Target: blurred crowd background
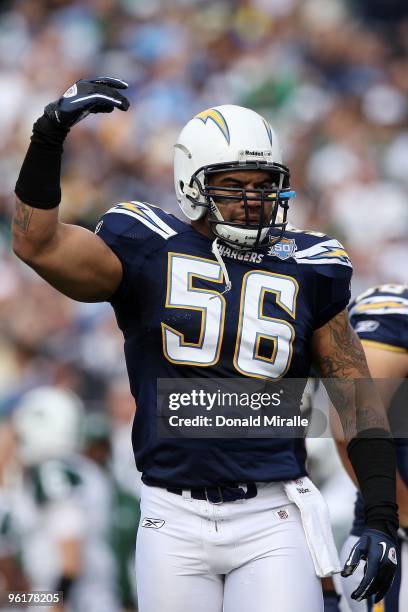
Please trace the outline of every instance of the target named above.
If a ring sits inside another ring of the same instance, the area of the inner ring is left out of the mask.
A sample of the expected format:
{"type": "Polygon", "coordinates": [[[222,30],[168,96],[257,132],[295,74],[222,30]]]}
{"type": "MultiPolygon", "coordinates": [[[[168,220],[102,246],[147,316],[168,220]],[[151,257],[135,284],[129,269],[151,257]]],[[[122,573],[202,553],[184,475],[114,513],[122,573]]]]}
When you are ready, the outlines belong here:
{"type": "MultiPolygon", "coordinates": [[[[173,188],[171,148],[182,125],[197,112],[216,104],[233,103],[251,107],[266,116],[278,132],[297,195],[289,218],[294,226],[328,232],[343,242],[355,266],[353,294],[379,282],[405,283],[408,262],[408,4],[401,0],[3,0],[0,5],[0,290],[0,539],[0,559],[17,559],[16,566],[4,566],[0,586],[30,579],[30,567],[38,566],[20,541],[29,542],[28,535],[53,523],[46,512],[61,512],[67,499],[77,499],[81,487],[67,486],[39,506],[33,492],[32,503],[41,510],[21,520],[25,530],[16,536],[10,516],[10,490],[28,490],[18,468],[18,451],[9,419],[27,391],[42,386],[74,391],[83,403],[79,452],[105,492],[104,503],[112,506],[99,533],[109,543],[116,566],[112,588],[119,609],[135,609],[131,559],[138,516],[137,503],[139,478],[132,461],[130,435],[134,406],[130,398],[122,354],[122,342],[109,304],[78,304],[59,295],[19,262],[10,250],[10,220],[14,203],[13,188],[26,150],[33,121],[42,113],[42,108],[78,79],[107,74],[129,81],[130,111],[88,118],[73,129],[64,147],[62,219],[93,229],[100,215],[115,203],[131,199],[152,202],[179,216],[173,188]]],[[[332,474],[339,472],[334,463],[317,473],[321,485],[330,491],[332,474]]],[[[84,514],[72,532],[86,534],[91,515],[78,503],[84,514]]],[[[348,516],[337,517],[339,534],[345,533],[348,516]]],[[[58,530],[49,528],[51,541],[58,541],[58,530]]],[[[321,452],[312,454],[317,467],[321,452]]],[[[105,609],[99,600],[97,610],[105,609]]]]}

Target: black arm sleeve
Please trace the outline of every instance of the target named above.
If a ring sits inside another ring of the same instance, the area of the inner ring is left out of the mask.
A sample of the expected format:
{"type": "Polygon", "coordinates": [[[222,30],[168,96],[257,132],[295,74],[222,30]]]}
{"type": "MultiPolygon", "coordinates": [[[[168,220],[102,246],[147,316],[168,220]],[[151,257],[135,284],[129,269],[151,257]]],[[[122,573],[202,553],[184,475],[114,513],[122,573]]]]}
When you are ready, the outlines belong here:
{"type": "Polygon", "coordinates": [[[362,431],[347,446],[348,455],[356,475],[365,506],[365,522],[368,527],[386,532],[395,539],[398,528],[398,508],[396,502],[396,458],[394,442],[387,430],[373,428],[362,431]]]}
{"type": "Polygon", "coordinates": [[[31,141],[19,174],[15,189],[16,195],[25,203],[35,208],[44,209],[50,209],[59,205],[61,198],[60,178],[63,147],[63,142],[67,135],[69,130],[54,124],[45,114],[34,123],[31,141]]]}

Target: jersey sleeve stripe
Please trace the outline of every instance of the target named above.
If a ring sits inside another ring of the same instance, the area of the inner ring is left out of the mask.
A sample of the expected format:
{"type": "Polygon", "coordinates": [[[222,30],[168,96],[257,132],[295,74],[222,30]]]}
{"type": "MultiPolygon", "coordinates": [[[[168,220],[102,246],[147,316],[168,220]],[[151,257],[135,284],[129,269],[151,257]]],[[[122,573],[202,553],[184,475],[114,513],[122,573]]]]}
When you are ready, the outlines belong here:
{"type": "Polygon", "coordinates": [[[408,315],[408,300],[394,296],[378,296],[376,297],[372,297],[354,304],[350,310],[350,316],[356,315],[369,314],[376,315],[397,314],[408,315]]]}
{"type": "Polygon", "coordinates": [[[347,253],[342,246],[337,240],[332,239],[313,245],[313,246],[295,253],[295,259],[298,263],[315,265],[316,264],[338,264],[350,267],[353,267],[347,253]]]}
{"type": "Polygon", "coordinates": [[[116,206],[107,211],[107,213],[126,215],[138,220],[144,225],[167,240],[168,239],[177,234],[177,232],[161,219],[150,207],[145,204],[137,202],[126,202],[128,203],[123,203],[116,206]]]}

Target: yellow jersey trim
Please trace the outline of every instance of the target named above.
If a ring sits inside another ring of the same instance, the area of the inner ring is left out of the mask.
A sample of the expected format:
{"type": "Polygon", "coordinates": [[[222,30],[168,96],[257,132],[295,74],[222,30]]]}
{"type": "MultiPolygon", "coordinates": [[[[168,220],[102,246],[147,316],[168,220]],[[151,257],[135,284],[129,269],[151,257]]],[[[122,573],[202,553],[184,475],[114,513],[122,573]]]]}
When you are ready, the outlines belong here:
{"type": "Polygon", "coordinates": [[[407,353],[408,351],[408,350],[397,346],[370,340],[362,339],[361,340],[362,344],[367,346],[371,346],[377,348],[394,352],[403,353],[407,353]]]}

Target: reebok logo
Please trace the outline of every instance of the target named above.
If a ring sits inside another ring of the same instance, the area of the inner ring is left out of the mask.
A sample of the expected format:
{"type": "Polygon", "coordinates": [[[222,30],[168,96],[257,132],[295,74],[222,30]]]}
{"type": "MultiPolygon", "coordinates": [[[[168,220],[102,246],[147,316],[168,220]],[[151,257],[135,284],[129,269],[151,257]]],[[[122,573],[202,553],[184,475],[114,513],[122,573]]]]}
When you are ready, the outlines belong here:
{"type": "Polygon", "coordinates": [[[310,491],[310,489],[306,488],[296,487],[296,490],[301,494],[309,493],[310,491]]]}
{"type": "Polygon", "coordinates": [[[145,518],[142,520],[141,527],[156,529],[160,529],[165,523],[165,521],[160,519],[149,518],[145,518]]]}
{"type": "Polygon", "coordinates": [[[367,333],[368,332],[372,332],[376,331],[379,326],[380,325],[378,321],[371,320],[367,320],[365,321],[361,321],[356,325],[354,329],[355,329],[356,333],[363,332],[367,333]]]}

